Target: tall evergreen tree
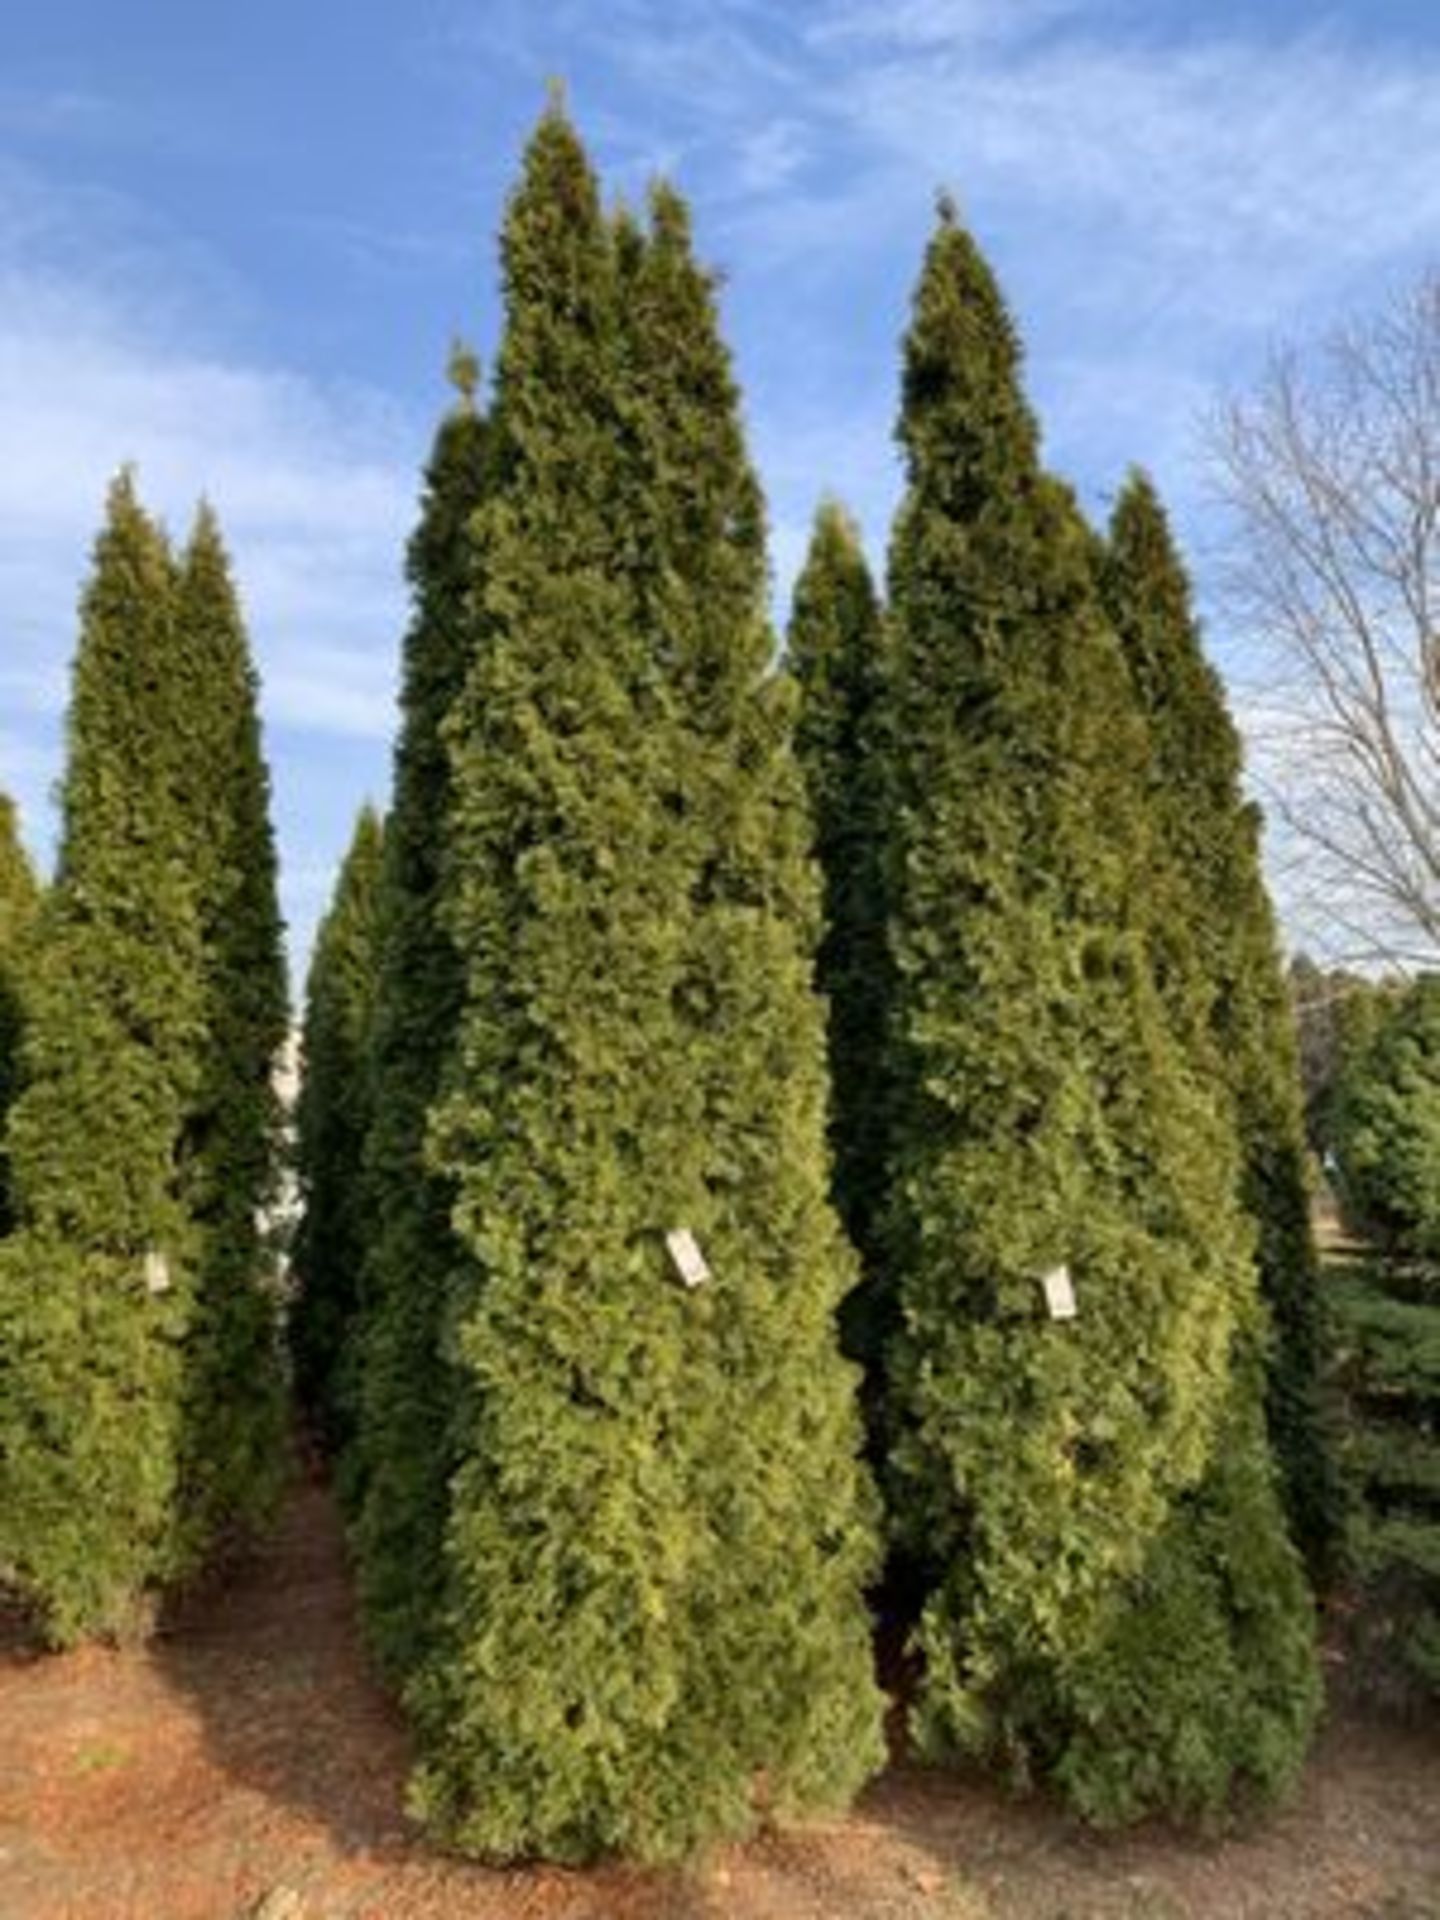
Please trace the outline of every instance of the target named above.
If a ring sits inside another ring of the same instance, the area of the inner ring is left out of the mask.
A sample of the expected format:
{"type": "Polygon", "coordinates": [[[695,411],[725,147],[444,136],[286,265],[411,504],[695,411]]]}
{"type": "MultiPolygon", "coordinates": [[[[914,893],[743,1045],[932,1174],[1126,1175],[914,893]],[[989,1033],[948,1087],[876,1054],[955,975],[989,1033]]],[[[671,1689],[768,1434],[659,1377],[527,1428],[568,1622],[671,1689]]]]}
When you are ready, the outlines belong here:
{"type": "Polygon", "coordinates": [[[70,711],[59,870],[41,911],[27,996],[23,1092],[11,1112],[9,1140],[19,1227],[0,1248],[0,1567],[30,1595],[46,1632],[58,1642],[133,1625],[146,1590],[180,1565],[175,1505],[183,1412],[182,1351],[194,1310],[198,1246],[180,1175],[180,1141],[201,1087],[201,1044],[207,1016],[202,929],[192,870],[194,841],[185,805],[190,686],[177,640],[171,557],[124,473],[113,486],[85,597],[70,711]]]}
{"type": "Polygon", "coordinates": [[[1267,1407],[1296,1535],[1316,1569],[1324,1567],[1334,1546],[1339,1515],[1336,1485],[1320,1414],[1318,1266],[1310,1223],[1303,1107],[1295,1023],[1260,865],[1258,813],[1241,792],[1241,748],[1220,680],[1204,657],[1188,581],[1160,501],[1148,478],[1136,472],[1116,503],[1101,574],[1105,601],[1152,733],[1152,806],[1186,896],[1178,919],[1159,930],[1163,941],[1185,947],[1213,985],[1213,1051],[1232,1094],[1242,1144],[1242,1203],[1258,1225],[1260,1279],[1274,1329],[1267,1407]]]}
{"type": "Polygon", "coordinates": [[[1148,814],[1146,730],[1090,577],[1094,542],[1067,493],[1042,472],[1012,324],[987,267],[947,204],[925,260],[906,344],[901,431],[909,482],[892,545],[894,835],[891,856],[895,1116],[887,1239],[902,1317],[890,1354],[898,1527],[929,1591],[918,1637],[926,1661],[916,1724],[931,1751],[987,1751],[1055,1779],[1087,1814],[1106,1819],[1154,1808],[1213,1810],[1241,1780],[1275,1790],[1296,1766],[1315,1705],[1308,1598],[1287,1540],[1251,1403],[1255,1283],[1231,1122],[1199,1072],[1209,1006],[1197,969],[1162,993],[1152,973],[1155,920],[1176,907],[1176,883],[1148,814]]]}
{"type": "Polygon", "coordinates": [[[860,1584],[869,1563],[850,1376],[835,1347],[833,1312],[849,1266],[825,1193],[823,1031],[810,977],[817,904],[786,687],[767,673],[762,517],[707,278],[694,267],[683,207],[667,192],[654,202],[649,232],[606,226],[584,152],[555,108],[534,137],[504,234],[506,325],[493,414],[498,484],[479,512],[482,634],[449,733],[454,759],[455,935],[466,965],[462,1033],[434,1144],[457,1184],[456,1225],[472,1259],[452,1290],[445,1343],[456,1385],[442,1634],[410,1693],[422,1744],[416,1804],[446,1839],[485,1854],[666,1855],[773,1814],[845,1797],[877,1757],[878,1726],[860,1584]],[[682,1285],[665,1237],[688,1228],[709,1271],[682,1285]]]}
{"type": "Polygon", "coordinates": [[[8,1156],[4,1143],[5,1120],[18,1089],[23,1020],[23,995],[26,960],[25,945],[32,928],[39,901],[37,881],[19,837],[15,806],[9,796],[0,792],[0,1238],[9,1233],[13,1223],[8,1156]]]}
{"type": "Polygon", "coordinates": [[[297,1111],[296,1151],[303,1212],[293,1252],[297,1292],[289,1326],[299,1398],[324,1443],[334,1452],[348,1437],[353,1424],[360,1285],[371,1217],[365,1190],[364,1155],[374,1116],[370,1051],[379,966],[383,832],[378,814],[367,804],[359,813],[327,913],[321,923],[308,976],[302,1046],[303,1080],[297,1111]]]}
{"type": "Polygon", "coordinates": [[[200,1083],[181,1144],[186,1204],[202,1237],[194,1313],[185,1343],[186,1429],[182,1465],[184,1520],[198,1554],[223,1530],[253,1530],[269,1513],[279,1489],[286,1415],[278,1341],[277,1296],[264,1237],[265,1209],[276,1193],[280,1114],[273,1076],[288,1026],[288,999],[268,777],[261,744],[257,678],[220,528],[212,509],[202,505],[180,563],[175,602],[177,649],[187,687],[183,771],[204,962],[205,1020],[200,1083]]]}
{"type": "Polygon", "coordinates": [[[885,627],[878,600],[853,522],[836,503],[826,502],[817,515],[807,559],[796,584],[786,655],[801,694],[795,745],[805,772],[824,887],[824,928],[817,977],[828,1004],[829,1056],[833,1089],[830,1134],[835,1163],[834,1188],[841,1217],[863,1260],[865,1280],[845,1304],[847,1347],[875,1375],[889,1326],[882,1298],[883,1269],[875,1257],[875,1224],[885,1189],[886,1024],[893,986],[888,950],[884,862],[886,808],[884,739],[885,627]]]}
{"type": "Polygon", "coordinates": [[[359,1396],[356,1430],[343,1462],[341,1484],[354,1515],[358,1580],[371,1640],[385,1668],[398,1677],[413,1668],[424,1646],[438,1587],[448,1465],[444,1423],[449,1385],[438,1347],[445,1295],[463,1255],[451,1228],[452,1186],[425,1154],[427,1119],[458,1032],[461,990],[460,962],[441,910],[448,886],[447,844],[451,778],[441,725],[459,693],[473,646],[473,545],[469,528],[484,492],[489,462],[487,424],[476,404],[477,369],[470,355],[457,351],[450,368],[458,399],[438,430],[427,469],[421,514],[407,556],[414,611],[402,662],[402,720],[386,829],[371,1066],[373,1115],[365,1160],[371,1245],[364,1267],[354,1362],[359,1396]]]}

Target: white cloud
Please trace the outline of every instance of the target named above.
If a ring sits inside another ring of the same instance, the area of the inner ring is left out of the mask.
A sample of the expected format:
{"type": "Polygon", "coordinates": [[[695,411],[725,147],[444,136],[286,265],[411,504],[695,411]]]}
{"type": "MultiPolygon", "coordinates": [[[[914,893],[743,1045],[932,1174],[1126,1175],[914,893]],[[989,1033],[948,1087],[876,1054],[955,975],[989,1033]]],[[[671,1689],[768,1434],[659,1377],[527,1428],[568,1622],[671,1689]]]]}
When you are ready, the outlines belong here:
{"type": "Polygon", "coordinates": [[[1214,318],[1244,323],[1240,302],[1260,297],[1268,309],[1363,263],[1431,241],[1440,212],[1440,72],[1410,53],[1358,52],[1332,37],[1314,37],[1277,45],[1237,38],[1200,40],[1185,47],[1113,44],[1062,35],[1039,46],[984,59],[948,46],[928,47],[850,71],[842,106],[854,130],[881,157],[957,185],[965,197],[1011,205],[1019,199],[1054,223],[1054,244],[1066,251],[1065,223],[1079,215],[1109,225],[1107,254],[1118,252],[1117,239],[1143,249],[1147,276],[1177,259],[1193,270],[1188,293],[1214,318]]]}
{"type": "Polygon", "coordinates": [[[365,397],[321,389],[284,373],[232,366],[137,339],[89,302],[10,274],[0,277],[0,438],[21,456],[0,464],[0,572],[15,662],[7,664],[7,700],[18,675],[55,698],[63,685],[56,664],[72,644],[75,598],[110,476],[127,460],[137,465],[142,496],[181,537],[202,493],[216,504],[234,556],[274,721],[316,730],[384,737],[390,730],[389,687],[404,610],[400,555],[414,508],[415,458],[402,431],[365,397]]]}
{"type": "Polygon", "coordinates": [[[333,789],[352,780],[357,794],[380,785],[394,722],[393,682],[406,613],[402,550],[415,513],[421,445],[415,427],[381,394],[243,360],[208,341],[191,316],[195,292],[215,283],[205,262],[191,284],[184,244],[171,251],[107,196],[63,194],[11,169],[0,171],[0,442],[8,451],[0,467],[0,783],[19,797],[29,840],[43,856],[55,826],[48,799],[60,758],[60,720],[76,633],[76,606],[110,478],[124,462],[136,464],[141,496],[181,539],[202,494],[215,505],[231,550],[261,673],[266,726],[308,738],[276,765],[277,799],[287,825],[283,876],[288,910],[303,943],[316,908],[312,887],[296,888],[291,867],[311,873],[343,842],[349,807],[333,789]]]}
{"type": "Polygon", "coordinates": [[[812,25],[807,36],[817,47],[852,42],[919,47],[942,45],[997,46],[1017,42],[1057,21],[1081,12],[1083,0],[962,0],[841,0],[841,4],[822,10],[822,17],[812,25]]]}

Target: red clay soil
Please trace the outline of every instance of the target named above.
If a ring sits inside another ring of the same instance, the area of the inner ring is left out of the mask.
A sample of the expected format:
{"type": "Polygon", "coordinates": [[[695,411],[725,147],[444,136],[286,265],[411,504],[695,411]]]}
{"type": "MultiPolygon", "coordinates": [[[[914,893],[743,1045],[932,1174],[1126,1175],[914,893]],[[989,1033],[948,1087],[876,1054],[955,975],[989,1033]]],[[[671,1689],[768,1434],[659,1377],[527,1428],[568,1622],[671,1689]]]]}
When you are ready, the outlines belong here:
{"type": "Polygon", "coordinates": [[[59,1658],[0,1651],[0,1920],[534,1920],[1082,1920],[1082,1916],[1217,1920],[1440,1919],[1440,1727],[1406,1730],[1351,1715],[1326,1732],[1295,1806],[1250,1835],[1206,1845],[1154,1828],[1107,1841],[1079,1832],[1051,1807],[1013,1804],[988,1783],[897,1768],[880,1780],[850,1819],[719,1853],[684,1874],[488,1870],[439,1856],[409,1830],[401,1807],[406,1743],[392,1708],[368,1676],[358,1643],[337,1524],[325,1492],[299,1489],[269,1550],[222,1591],[203,1597],[144,1651],[86,1650],[59,1658]]]}

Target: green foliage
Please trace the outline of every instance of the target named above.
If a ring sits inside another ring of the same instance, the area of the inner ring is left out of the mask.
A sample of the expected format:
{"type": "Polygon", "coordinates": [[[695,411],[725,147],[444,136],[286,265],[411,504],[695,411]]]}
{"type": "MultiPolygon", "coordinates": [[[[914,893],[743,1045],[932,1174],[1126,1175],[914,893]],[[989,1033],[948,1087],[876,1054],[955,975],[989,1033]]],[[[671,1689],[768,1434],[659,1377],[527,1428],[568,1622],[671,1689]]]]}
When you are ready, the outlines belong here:
{"type": "Polygon", "coordinates": [[[487,486],[489,430],[474,405],[474,361],[458,351],[452,369],[459,400],[439,428],[428,466],[422,512],[407,555],[414,609],[402,665],[402,719],[386,833],[370,1070],[373,1119],[365,1151],[366,1205],[371,1241],[361,1276],[361,1312],[351,1357],[358,1393],[356,1431],[342,1459],[341,1487],[353,1516],[357,1575],[371,1643],[385,1669],[398,1678],[415,1666],[425,1647],[438,1587],[449,1463],[444,1432],[450,1383],[438,1349],[445,1294],[462,1256],[451,1227],[452,1185],[424,1153],[428,1115],[457,1035],[462,981],[459,959],[441,911],[448,884],[447,840],[452,780],[441,727],[460,690],[473,646],[474,551],[468,528],[487,486]]]}
{"type": "Polygon", "coordinates": [[[13,1225],[8,1160],[4,1144],[4,1121],[18,1089],[20,1056],[23,1028],[23,1003],[28,943],[39,902],[39,886],[19,838],[14,802],[0,792],[0,1238],[7,1234],[13,1225]]]}
{"type": "Polygon", "coordinates": [[[1409,990],[1378,1009],[1350,1044],[1332,1105],[1330,1136],[1338,1167],[1339,1192],[1348,1217],[1393,1250],[1440,1258],[1440,976],[1422,976],[1409,990]]]}
{"type": "Polygon", "coordinates": [[[1367,1599],[1365,1626],[1424,1688],[1440,1692],[1440,976],[1425,975],[1406,988],[1366,995],[1352,1012],[1329,1124],[1346,1216],[1377,1239],[1383,1255],[1353,1269],[1331,1290],[1339,1333],[1337,1371],[1350,1400],[1345,1461],[1356,1496],[1351,1550],[1367,1599]]]}
{"type": "Polygon", "coordinates": [[[1278,1518],[1263,1416],[1263,1386],[1258,1367],[1238,1368],[1206,1474],[1194,1490],[1182,1496],[1136,1577],[1119,1587],[1066,1682],[1067,1707],[1052,1758],[1055,1775],[1079,1812],[1099,1825],[1114,1825],[1161,1807],[1207,1827],[1235,1800],[1269,1803],[1290,1787],[1312,1731],[1318,1704],[1312,1624],[1287,1538],[1278,1518]]]}
{"type": "Polygon", "coordinates": [[[192,1569],[224,1530],[257,1522],[276,1483],[283,1401],[255,1216],[270,1190],[274,1114],[268,1074],[286,1019],[274,866],[251,667],[217,527],[205,512],[178,569],[125,474],[114,484],[85,597],[71,703],[59,870],[40,910],[27,970],[22,1093],[12,1109],[9,1136],[18,1227],[0,1249],[0,1561],[56,1641],[128,1629],[143,1621],[152,1590],[192,1569]]]}
{"type": "Polygon", "coordinates": [[[890,1350],[893,1496],[898,1536],[927,1583],[917,1728],[929,1752],[987,1752],[1057,1781],[1081,1810],[1107,1819],[1157,1809],[1216,1811],[1245,1780],[1274,1790],[1296,1770],[1317,1697],[1308,1602],[1246,1392],[1258,1339],[1256,1284],[1232,1116],[1211,1085],[1208,984],[1176,943],[1162,975],[1160,930],[1185,897],[1150,808],[1148,730],[1094,587],[1094,542],[1067,493],[1042,472],[1011,322],[989,271],[947,206],[926,259],[906,348],[901,436],[910,474],[892,548],[890,605],[894,644],[892,946],[899,977],[892,1032],[895,1117],[887,1240],[902,1320],[890,1350]],[[1078,1318],[1046,1319],[1039,1277],[1062,1261],[1074,1275],[1078,1318]]]}
{"type": "Polygon", "coordinates": [[[379,965],[383,834],[379,816],[368,804],[360,811],[327,913],[320,924],[308,978],[303,1034],[303,1081],[296,1114],[296,1156],[303,1210],[293,1254],[297,1290],[289,1324],[298,1396],[322,1441],[334,1453],[348,1437],[352,1422],[354,1339],[370,1217],[364,1189],[363,1161],[373,1116],[370,1050],[379,965]]]}
{"type": "Polygon", "coordinates": [[[833,1093],[830,1125],[836,1205],[865,1266],[864,1282],[845,1303],[846,1348],[876,1376],[889,1327],[882,1266],[875,1257],[875,1225],[885,1185],[886,1022],[893,986],[887,942],[884,861],[886,808],[884,736],[886,670],[884,621],[854,525],[838,504],[826,503],[818,512],[807,560],[797,581],[787,643],[787,662],[801,692],[795,744],[806,778],[824,887],[824,927],[816,977],[828,1004],[828,1044],[833,1093]]]}
{"type": "Polygon", "coordinates": [[[1258,1269],[1274,1335],[1266,1387],[1270,1434],[1283,1472],[1292,1527],[1313,1567],[1323,1569],[1331,1560],[1339,1525],[1338,1492],[1320,1405],[1320,1307],[1318,1265],[1311,1227],[1297,1033],[1260,861],[1258,813],[1242,794],[1240,744],[1219,678],[1204,657],[1186,575],[1159,498],[1145,475],[1132,473],[1115,506],[1101,576],[1104,598],[1151,732],[1151,806],[1161,840],[1180,877],[1172,914],[1158,929],[1161,977],[1172,980],[1197,967],[1211,991],[1207,1064],[1217,1065],[1230,1095],[1241,1146],[1241,1202],[1258,1227],[1258,1269]]]}
{"type": "Polygon", "coordinates": [[[182,1433],[182,1351],[195,1306],[199,1236],[183,1202],[176,1157],[199,1093],[206,1016],[202,932],[191,870],[195,841],[184,805],[189,687],[179,655],[170,555],[124,474],[113,486],[85,597],[70,712],[62,840],[56,879],[41,908],[28,987],[23,1092],[11,1111],[9,1140],[19,1227],[0,1248],[0,1565],[33,1602],[43,1626],[57,1641],[119,1629],[135,1619],[144,1591],[180,1566],[175,1498],[182,1433]]]}
{"type": "Polygon", "coordinates": [[[505,1856],[673,1855],[712,1837],[846,1798],[880,1757],[862,1584],[871,1564],[851,1375],[837,1350],[833,1316],[852,1269],[825,1193],[823,1022],[811,982],[818,905],[787,685],[768,672],[762,516],[708,279],[693,263],[684,207],[661,189],[646,228],[602,220],[594,179],[571,128],[553,109],[535,135],[504,231],[506,322],[493,417],[497,482],[478,513],[480,636],[448,734],[455,766],[452,929],[464,961],[464,1016],[432,1147],[456,1185],[455,1225],[470,1258],[452,1276],[443,1334],[453,1400],[444,1601],[437,1644],[408,1691],[422,1750],[414,1804],[441,1837],[469,1851],[505,1856]],[[689,1292],[670,1269],[664,1235],[680,1225],[695,1231],[712,1277],[689,1292]]]}
{"type": "Polygon", "coordinates": [[[194,1307],[185,1343],[185,1430],[181,1468],[185,1525],[197,1558],[224,1533],[251,1533],[271,1515],[285,1462],[286,1390],[280,1362],[274,1266],[263,1235],[264,1209],[275,1199],[280,1117],[273,1075],[288,1026],[288,1001],[268,777],[261,744],[256,674],[218,521],[203,505],[182,558],[175,597],[177,664],[185,730],[180,742],[193,888],[203,950],[204,1033],[198,1086],[180,1144],[184,1203],[200,1237],[194,1307]]]}
{"type": "MultiPolygon", "coordinates": [[[[1440,1396],[1440,1278],[1433,1258],[1417,1261],[1392,1257],[1355,1262],[1331,1286],[1337,1330],[1337,1371],[1350,1403],[1343,1460],[1355,1497],[1350,1551],[1365,1603],[1359,1614],[1361,1644],[1381,1655],[1381,1669],[1440,1694],[1440,1396]]],[[[1406,1006],[1402,1001],[1390,1016],[1397,1025],[1405,1022],[1406,1006]]]]}

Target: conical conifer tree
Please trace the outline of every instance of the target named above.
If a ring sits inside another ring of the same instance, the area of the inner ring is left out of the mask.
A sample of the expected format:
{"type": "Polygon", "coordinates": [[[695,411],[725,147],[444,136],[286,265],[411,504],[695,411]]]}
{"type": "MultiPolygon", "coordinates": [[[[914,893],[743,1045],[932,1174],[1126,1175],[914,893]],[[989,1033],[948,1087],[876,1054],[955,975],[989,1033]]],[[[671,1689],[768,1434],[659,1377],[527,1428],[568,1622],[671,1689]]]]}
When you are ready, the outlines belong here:
{"type": "Polygon", "coordinates": [[[293,1251],[297,1292],[289,1326],[298,1395],[320,1438],[333,1453],[349,1435],[354,1419],[352,1367],[355,1354],[361,1274],[368,1247],[370,1219],[363,1162],[373,1117],[370,1051],[379,966],[383,832],[378,814],[368,804],[360,810],[327,912],[319,928],[308,977],[302,1045],[303,1079],[296,1115],[296,1153],[303,1212],[293,1251]]]}
{"type": "Polygon", "coordinates": [[[199,1237],[185,1207],[179,1148],[201,1084],[201,1045],[207,1017],[202,929],[192,869],[195,845],[186,806],[189,681],[177,642],[171,556],[124,473],[113,486],[85,597],[70,711],[59,870],[42,908],[28,986],[23,1092],[11,1113],[9,1140],[18,1229],[0,1248],[0,1567],[32,1600],[44,1630],[57,1642],[134,1625],[146,1590],[179,1568],[176,1497],[183,1421],[182,1353],[194,1309],[199,1237]]]}
{"type": "Polygon", "coordinates": [[[786,687],[768,674],[761,505],[743,450],[732,379],[679,201],[662,193],[647,231],[605,223],[584,152],[556,108],[534,137],[503,235],[507,318],[493,413],[498,483],[479,514],[482,634],[449,732],[455,767],[455,934],[466,964],[462,1035],[434,1143],[457,1183],[456,1226],[474,1261],[453,1291],[446,1345],[457,1380],[443,1632],[410,1695],[422,1744],[416,1804],[448,1841],[497,1856],[670,1855],[759,1818],[846,1797],[876,1758],[878,1721],[860,1587],[869,1562],[850,1375],[836,1348],[832,1316],[850,1268],[825,1192],[823,1030],[810,978],[817,902],[786,687]],[[667,1248],[667,1235],[689,1231],[709,1271],[667,1248]]]}
{"type": "Polygon", "coordinates": [[[15,806],[9,796],[0,792],[0,1238],[9,1232],[13,1223],[8,1156],[3,1140],[6,1117],[18,1090],[23,1022],[24,981],[27,963],[26,946],[38,908],[39,890],[34,873],[19,837],[15,806]]]}
{"type": "Polygon", "coordinates": [[[1183,911],[1161,937],[1186,947],[1213,984],[1213,1051],[1233,1095],[1243,1154],[1243,1203],[1258,1225],[1260,1276],[1274,1331],[1267,1392],[1270,1427],[1285,1477],[1292,1526],[1312,1565],[1322,1568],[1334,1550],[1339,1500],[1319,1413],[1319,1276],[1310,1220],[1297,1037],[1272,914],[1261,872],[1256,809],[1242,795],[1240,745],[1219,678],[1205,660],[1185,572],[1158,495],[1144,474],[1135,473],[1116,502],[1102,574],[1105,600],[1150,727],[1153,747],[1152,803],[1187,896],[1183,911]]]}
{"type": "Polygon", "coordinates": [[[422,510],[407,556],[414,611],[402,662],[402,719],[387,823],[370,1074],[374,1119],[364,1156],[371,1241],[364,1268],[354,1363],[358,1394],[356,1431],[345,1452],[341,1483],[354,1517],[358,1580],[371,1642],[387,1671],[398,1677],[412,1669],[424,1648],[438,1588],[448,1466],[446,1415],[449,1388],[439,1346],[445,1296],[463,1256],[450,1224],[453,1188],[426,1155],[426,1129],[443,1067],[456,1044],[461,996],[460,961],[441,910],[448,883],[447,849],[451,778],[441,725],[459,693],[473,648],[474,551],[469,528],[483,495],[488,468],[487,423],[476,405],[477,369],[470,355],[457,351],[451,370],[458,399],[438,430],[427,469],[422,510]]]}
{"type": "Polygon", "coordinates": [[[801,694],[796,744],[807,783],[824,886],[824,927],[817,977],[828,1004],[829,1055],[833,1089],[830,1134],[835,1159],[834,1190],[842,1219],[863,1260],[865,1280],[845,1305],[847,1346],[876,1375],[889,1326],[883,1295],[883,1265],[875,1259],[875,1230],[885,1182],[886,1024],[894,984],[888,953],[884,855],[886,812],[884,739],[885,633],[883,617],[854,523],[837,503],[826,502],[817,515],[807,559],[796,584],[786,655],[801,694]]]}
{"type": "Polygon", "coordinates": [[[1151,970],[1154,916],[1174,906],[1175,885],[1148,813],[1146,730],[1091,580],[1093,540],[1066,492],[1042,472],[1013,327],[989,270],[947,204],[925,261],[906,345],[901,432],[910,480],[893,539],[890,598],[894,652],[892,947],[896,965],[892,1186],[886,1233],[903,1323],[890,1349],[894,1487],[900,1536],[928,1592],[918,1639],[925,1661],[916,1726],[931,1752],[987,1752],[1054,1779],[1092,1817],[1214,1809],[1242,1779],[1276,1789],[1295,1767],[1315,1704],[1307,1599],[1247,1408],[1244,1373],[1257,1295],[1231,1119],[1197,1067],[1209,1000],[1198,973],[1163,996],[1151,970]]]}
{"type": "Polygon", "coordinates": [[[286,1398],[279,1358],[276,1291],[262,1224],[276,1190],[280,1115],[273,1075],[288,1026],[288,1001],[268,774],[261,745],[257,677],[218,520],[202,505],[181,560],[175,598],[176,644],[189,690],[183,743],[194,878],[204,951],[205,1023],[200,1084],[181,1142],[186,1204],[202,1237],[195,1306],[186,1344],[186,1430],[182,1466],[184,1520],[198,1554],[223,1530],[253,1530],[273,1508],[283,1462],[286,1398]]]}

